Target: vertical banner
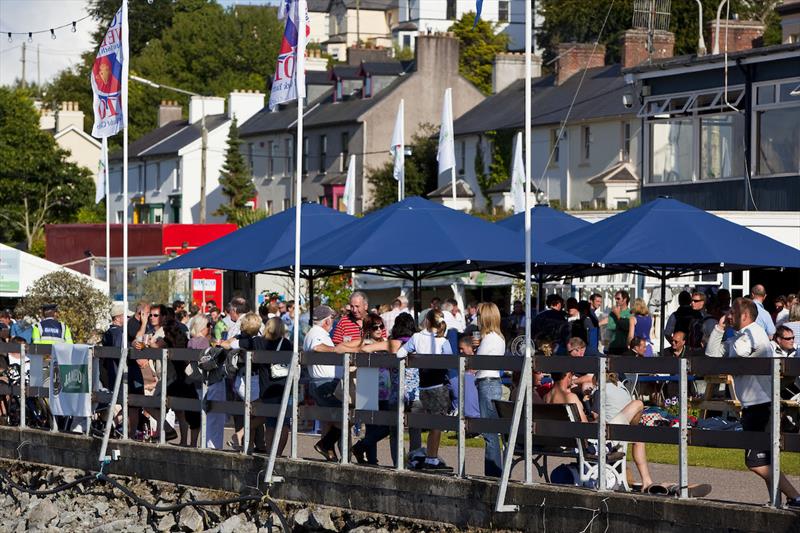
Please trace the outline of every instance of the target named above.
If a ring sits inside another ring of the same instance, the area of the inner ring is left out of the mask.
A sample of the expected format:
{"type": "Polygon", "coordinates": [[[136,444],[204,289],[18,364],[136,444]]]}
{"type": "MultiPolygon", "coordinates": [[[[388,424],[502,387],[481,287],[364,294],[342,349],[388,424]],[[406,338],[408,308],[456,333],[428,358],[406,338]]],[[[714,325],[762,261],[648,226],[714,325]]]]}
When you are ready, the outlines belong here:
{"type": "Polygon", "coordinates": [[[398,201],[403,200],[405,192],[404,181],[404,159],[405,155],[404,138],[404,100],[401,99],[391,142],[390,151],[393,157],[393,177],[398,183],[398,201]]]}
{"type": "Polygon", "coordinates": [[[511,191],[513,206],[513,210],[515,214],[524,212],[526,209],[526,181],[525,168],[523,160],[523,136],[519,131],[515,137],[513,152],[511,184],[511,191]]]}
{"type": "Polygon", "coordinates": [[[305,81],[304,64],[305,44],[310,31],[308,14],[305,0],[283,0],[279,7],[279,14],[285,17],[285,30],[281,42],[274,76],[270,94],[269,107],[271,111],[279,104],[305,97],[305,81]],[[305,34],[306,38],[302,39],[302,45],[298,47],[298,29],[301,19],[305,24],[305,34]]]}
{"type": "Polygon", "coordinates": [[[50,379],[49,396],[50,408],[53,414],[62,416],[87,417],[91,415],[91,405],[88,366],[91,346],[85,345],[63,344],[53,344],[52,358],[50,366],[50,379]]]}
{"type": "Polygon", "coordinates": [[[437,157],[438,165],[438,172],[439,176],[449,171],[451,176],[452,194],[453,200],[456,200],[455,155],[454,146],[452,109],[451,88],[447,88],[444,95],[439,136],[437,157]]]}
{"type": "Polygon", "coordinates": [[[127,51],[122,41],[127,41],[127,36],[123,36],[123,32],[127,32],[127,28],[123,28],[123,8],[121,7],[115,15],[99,48],[90,76],[93,93],[93,108],[95,120],[91,135],[97,138],[113,136],[127,124],[127,117],[124,116],[123,99],[123,80],[126,76],[127,51]]]}

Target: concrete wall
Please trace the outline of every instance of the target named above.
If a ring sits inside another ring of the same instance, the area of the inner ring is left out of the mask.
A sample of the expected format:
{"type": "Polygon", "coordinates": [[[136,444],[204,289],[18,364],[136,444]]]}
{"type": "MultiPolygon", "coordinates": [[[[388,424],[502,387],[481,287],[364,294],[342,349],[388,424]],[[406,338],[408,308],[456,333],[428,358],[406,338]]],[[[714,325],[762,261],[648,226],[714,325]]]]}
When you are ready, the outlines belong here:
{"type": "MultiPolygon", "coordinates": [[[[276,474],[284,477],[284,482],[275,484],[270,490],[270,497],[447,523],[462,529],[473,528],[531,531],[582,531],[592,520],[616,533],[638,533],[642,531],[661,533],[684,533],[697,530],[712,533],[765,532],[800,532],[800,523],[795,513],[759,507],[717,503],[709,500],[694,501],[652,496],[614,493],[552,485],[510,485],[505,502],[519,505],[518,512],[498,513],[493,512],[498,486],[496,482],[479,479],[458,479],[454,477],[307,461],[277,460],[276,474]]],[[[263,475],[264,459],[232,453],[140,444],[129,441],[112,441],[109,450],[119,449],[122,457],[107,468],[107,473],[241,492],[259,486],[258,476],[263,475]]],[[[99,440],[58,433],[2,427],[0,431],[0,458],[94,471],[98,469],[99,440]]]]}

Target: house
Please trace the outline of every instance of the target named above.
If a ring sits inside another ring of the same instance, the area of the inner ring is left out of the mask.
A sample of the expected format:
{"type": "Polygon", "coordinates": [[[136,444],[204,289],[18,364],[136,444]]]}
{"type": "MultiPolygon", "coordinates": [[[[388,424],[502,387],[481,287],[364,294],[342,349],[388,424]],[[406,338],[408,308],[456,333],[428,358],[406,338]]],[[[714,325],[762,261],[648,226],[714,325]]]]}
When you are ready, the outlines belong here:
{"type": "MultiPolygon", "coordinates": [[[[399,47],[414,49],[417,36],[431,33],[448,31],[451,25],[462,17],[466,12],[476,12],[476,0],[396,0],[398,11],[397,23],[391,30],[395,42],[399,47]]],[[[520,0],[483,0],[481,18],[495,26],[497,32],[507,34],[509,38],[509,50],[524,50],[525,26],[525,2],[520,0]]],[[[536,9],[537,3],[532,1],[534,12],[534,32],[540,29],[544,20],[540,12],[536,9]]],[[[538,55],[540,51],[534,41],[534,53],[538,55]]]]}
{"type": "Polygon", "coordinates": [[[800,43],[800,0],[786,0],[774,9],[781,17],[782,39],[782,44],[800,43]]]}
{"type": "Polygon", "coordinates": [[[720,34],[729,36],[719,49],[727,54],[677,57],[630,69],[631,92],[637,96],[639,128],[643,131],[643,170],[641,188],[642,202],[666,195],[707,210],[800,211],[800,42],[752,49],[752,44],[761,35],[757,24],[745,21],[724,21],[720,34]]]}
{"type": "Polygon", "coordinates": [[[319,43],[323,50],[339,61],[345,61],[348,47],[366,45],[379,48],[391,48],[392,44],[391,27],[397,23],[397,0],[309,0],[308,6],[311,29],[309,41],[319,43]]]}
{"type": "MultiPolygon", "coordinates": [[[[220,172],[224,163],[230,124],[235,116],[240,125],[264,107],[264,94],[252,91],[235,91],[229,95],[227,113],[224,98],[194,96],[190,98],[188,120],[181,118],[181,109],[173,102],[164,102],[159,109],[159,127],[130,143],[128,160],[129,178],[127,195],[128,201],[129,222],[136,224],[147,223],[153,224],[176,223],[190,224],[200,222],[201,170],[204,155],[206,164],[206,222],[223,222],[223,218],[212,215],[225,200],[219,185],[220,172]],[[207,148],[204,154],[202,148],[203,116],[207,132],[207,148]]],[[[123,206],[126,196],[122,194],[122,151],[118,150],[109,156],[109,183],[112,216],[113,222],[122,223],[123,206]]]]}
{"type": "MultiPolygon", "coordinates": [[[[557,49],[556,73],[532,78],[531,153],[532,189],[543,192],[550,204],[567,209],[621,209],[637,200],[641,166],[639,148],[640,124],[626,94],[630,91],[623,76],[622,69],[650,59],[646,49],[646,33],[631,29],[622,36],[622,64],[604,65],[605,47],[579,43],[562,43],[557,49]]],[[[495,61],[495,93],[454,122],[457,174],[476,192],[475,208],[510,210],[510,179],[488,189],[486,199],[478,186],[478,173],[488,174],[493,151],[501,138],[508,140],[524,128],[524,80],[499,74],[499,68],[507,68],[512,58],[506,56],[495,61]],[[476,169],[476,161],[483,161],[484,167],[476,169]]],[[[655,34],[655,57],[671,57],[675,37],[666,31],[655,34]]],[[[505,157],[510,157],[511,144],[502,143],[505,157]]],[[[514,77],[522,77],[516,69],[514,77]]]]}
{"type": "Polygon", "coordinates": [[[101,143],[84,130],[84,113],[79,108],[78,102],[62,102],[59,108],[55,111],[41,109],[40,103],[40,128],[53,134],[54,139],[59,147],[69,152],[67,160],[80,166],[89,169],[93,174],[97,174],[101,151],[101,143]]]}
{"type": "MultiPolygon", "coordinates": [[[[405,131],[407,144],[423,123],[438,124],[444,91],[449,87],[453,89],[453,114],[458,117],[483,99],[480,91],[458,73],[458,40],[449,35],[420,36],[414,61],[407,64],[387,60],[335,66],[328,74],[327,80],[318,74],[307,80],[309,94],[321,94],[315,99],[308,99],[304,116],[303,149],[303,200],[317,202],[339,209],[350,155],[355,155],[357,183],[358,213],[370,208],[372,195],[367,178],[368,173],[390,161],[389,146],[400,100],[405,100],[405,131]]],[[[241,126],[242,149],[251,165],[258,193],[258,204],[272,214],[294,205],[292,184],[295,166],[296,104],[291,104],[272,111],[264,108],[241,126]]]]}

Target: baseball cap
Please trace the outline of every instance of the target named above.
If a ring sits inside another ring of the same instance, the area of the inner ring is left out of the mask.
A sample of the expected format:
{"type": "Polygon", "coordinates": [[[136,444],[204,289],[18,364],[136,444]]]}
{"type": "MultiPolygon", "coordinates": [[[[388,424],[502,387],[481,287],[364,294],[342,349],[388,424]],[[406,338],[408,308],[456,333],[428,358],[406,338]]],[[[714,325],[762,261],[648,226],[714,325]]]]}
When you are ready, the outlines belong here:
{"type": "Polygon", "coordinates": [[[122,315],[125,315],[125,308],[122,302],[116,302],[112,304],[111,312],[111,316],[114,317],[122,315]]]}
{"type": "Polygon", "coordinates": [[[334,314],[333,310],[329,306],[325,305],[320,305],[314,309],[313,313],[313,317],[312,317],[314,321],[320,321],[328,318],[333,316],[334,314]]]}

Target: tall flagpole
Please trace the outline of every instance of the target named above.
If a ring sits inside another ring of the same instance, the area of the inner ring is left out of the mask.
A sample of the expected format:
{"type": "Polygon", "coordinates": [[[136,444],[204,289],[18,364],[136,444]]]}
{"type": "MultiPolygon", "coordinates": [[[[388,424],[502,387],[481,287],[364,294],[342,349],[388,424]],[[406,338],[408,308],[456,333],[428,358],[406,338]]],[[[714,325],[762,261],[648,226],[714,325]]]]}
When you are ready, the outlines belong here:
{"type": "Polygon", "coordinates": [[[107,141],[107,137],[102,137],[102,151],[104,175],[104,184],[106,211],[105,219],[106,223],[105,232],[105,240],[106,258],[105,262],[106,274],[106,280],[108,287],[109,296],[112,296],[110,280],[110,220],[111,214],[109,186],[108,150],[107,141]]]}
{"type": "Polygon", "coordinates": [[[399,148],[400,152],[399,157],[402,165],[400,177],[398,181],[398,201],[402,201],[404,199],[405,177],[404,168],[405,148],[404,125],[404,99],[401,99],[399,113],[400,127],[401,135],[400,133],[401,144],[399,148]]]}
{"type": "MultiPolygon", "coordinates": [[[[446,91],[447,107],[448,105],[449,114],[448,118],[449,122],[448,126],[451,137],[448,142],[453,143],[453,148],[452,152],[454,157],[454,139],[452,137],[453,132],[452,107],[452,92],[450,87],[446,91]]],[[[456,174],[455,161],[453,161],[453,165],[451,167],[451,184],[452,190],[453,208],[456,209],[457,194],[456,187],[456,174]]]]}
{"type": "Polygon", "coordinates": [[[531,265],[532,255],[530,194],[531,194],[531,93],[531,63],[533,26],[532,21],[533,16],[531,2],[525,2],[525,122],[524,126],[525,136],[525,198],[524,202],[525,216],[525,361],[526,372],[522,375],[527,375],[525,401],[526,405],[525,446],[525,484],[533,484],[532,457],[532,404],[533,398],[532,375],[531,332],[531,265]]]}

